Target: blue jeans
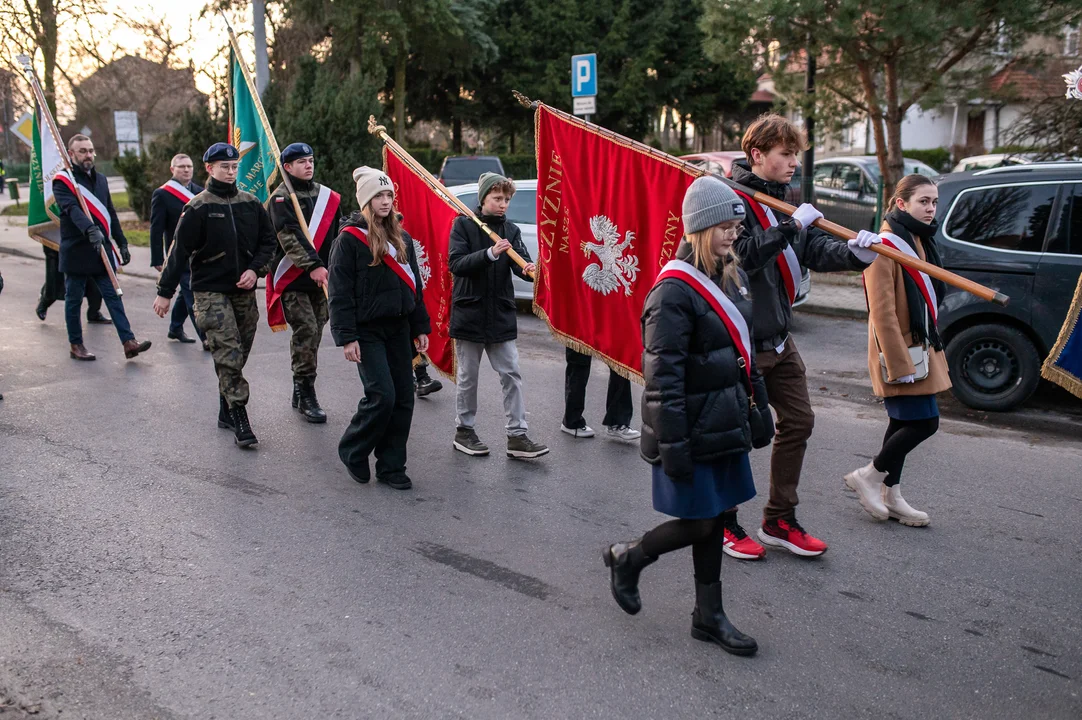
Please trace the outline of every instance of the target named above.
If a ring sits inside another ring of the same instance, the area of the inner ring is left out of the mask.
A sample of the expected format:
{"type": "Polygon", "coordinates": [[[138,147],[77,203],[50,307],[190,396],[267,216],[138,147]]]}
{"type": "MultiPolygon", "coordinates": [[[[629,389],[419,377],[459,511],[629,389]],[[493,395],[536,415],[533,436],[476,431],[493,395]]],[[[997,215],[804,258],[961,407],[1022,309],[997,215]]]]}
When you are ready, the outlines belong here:
{"type": "Polygon", "coordinates": [[[191,271],[187,271],[181,274],[179,286],[179,292],[175,300],[171,313],[169,333],[177,335],[183,332],[183,326],[185,319],[190,318],[200,340],[205,340],[206,336],[196,323],[194,313],[194,297],[190,285],[191,271]]]}
{"type": "Polygon", "coordinates": [[[125,342],[135,339],[126,316],[121,299],[116,293],[107,275],[77,275],[69,273],[65,275],[65,311],[68,334],[70,345],[82,344],[82,328],[80,318],[80,310],[88,282],[93,282],[100,291],[121,341],[125,342]]]}

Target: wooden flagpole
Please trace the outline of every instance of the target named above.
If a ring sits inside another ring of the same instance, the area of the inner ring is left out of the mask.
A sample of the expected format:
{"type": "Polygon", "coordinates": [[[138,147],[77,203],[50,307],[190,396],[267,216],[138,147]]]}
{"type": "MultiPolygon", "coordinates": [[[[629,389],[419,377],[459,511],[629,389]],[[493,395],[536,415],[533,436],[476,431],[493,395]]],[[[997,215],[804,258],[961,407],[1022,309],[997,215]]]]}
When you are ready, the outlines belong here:
{"type": "MultiPolygon", "coordinates": [[[[924,272],[928,275],[983,299],[1004,306],[1008,304],[1009,296],[963,277],[943,268],[910,256],[901,251],[880,243],[869,247],[872,251],[905,266],[924,272]]],[[[536,110],[543,105],[549,111],[568,122],[589,130],[620,144],[630,147],[698,176],[711,175],[699,167],[644,144],[537,101],[533,101],[515,90],[514,95],[523,106],[536,110]]],[[[791,216],[796,208],[787,203],[718,175],[713,175],[729,186],[749,196],[761,204],[791,216]]],[[[835,236],[846,240],[855,239],[857,233],[845,227],[820,218],[813,225],[835,236]]]]}
{"type": "MultiPolygon", "coordinates": [[[[368,131],[381,138],[388,148],[393,153],[412,170],[439,196],[461,214],[473,220],[486,235],[495,243],[503,239],[486,225],[458,198],[436,179],[404,149],[388,135],[384,126],[377,124],[374,116],[370,116],[368,124],[368,131]]],[[[505,252],[520,268],[525,268],[527,262],[512,247],[505,252]]]]}
{"type": "MultiPolygon", "coordinates": [[[[49,133],[55,146],[58,150],[66,171],[71,175],[72,182],[76,185],[75,193],[84,214],[93,222],[93,217],[90,213],[85,199],[79,190],[80,186],[75,180],[69,156],[61,139],[60,133],[47,103],[42,89],[31,63],[30,57],[26,55],[19,55],[17,59],[22,66],[33,91],[36,100],[46,119],[49,133]]],[[[100,248],[100,254],[110,281],[118,296],[122,296],[123,292],[115,275],[104,244],[100,248]]],[[[110,238],[106,238],[106,242],[111,242],[110,238]]]]}
{"type": "MultiPolygon", "coordinates": [[[[289,194],[301,229],[309,243],[314,247],[314,242],[292,183],[281,162],[281,153],[263,106],[254,81],[241,54],[238,41],[235,33],[224,13],[219,13],[226,25],[234,55],[243,75],[250,94],[255,104],[259,118],[272,149],[276,167],[289,194]]],[[[229,121],[232,127],[233,120],[232,114],[229,121]]],[[[273,270],[269,279],[273,283],[273,270]]],[[[328,288],[324,286],[324,293],[328,294],[328,288]]],[[[230,93],[230,102],[232,107],[232,93],[230,93]]],[[[272,190],[268,186],[268,194],[272,190]]],[[[232,69],[229,76],[232,77],[232,69]]]]}

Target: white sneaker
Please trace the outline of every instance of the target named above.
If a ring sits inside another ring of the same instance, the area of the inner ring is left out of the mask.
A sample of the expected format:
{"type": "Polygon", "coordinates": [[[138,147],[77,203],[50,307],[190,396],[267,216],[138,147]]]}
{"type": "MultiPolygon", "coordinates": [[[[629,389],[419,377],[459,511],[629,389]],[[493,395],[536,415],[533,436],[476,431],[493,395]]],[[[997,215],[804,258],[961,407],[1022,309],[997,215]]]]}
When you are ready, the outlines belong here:
{"type": "Polygon", "coordinates": [[[595,431],[587,425],[580,428],[570,428],[564,425],[561,425],[561,431],[577,438],[591,438],[595,436],[595,431]]]}
{"type": "Polygon", "coordinates": [[[882,501],[888,510],[889,516],[896,519],[901,524],[913,527],[921,527],[930,524],[930,519],[927,513],[912,508],[901,495],[899,484],[891,487],[883,485],[882,490],[882,501]]]}
{"type": "Polygon", "coordinates": [[[607,426],[607,437],[624,442],[633,442],[637,440],[641,437],[641,432],[624,425],[616,425],[612,426],[607,426]]]}
{"type": "Polygon", "coordinates": [[[877,471],[871,461],[867,465],[844,476],[845,483],[849,489],[855,492],[862,507],[874,518],[878,520],[887,520],[889,512],[882,498],[883,483],[888,473],[877,471]]]}

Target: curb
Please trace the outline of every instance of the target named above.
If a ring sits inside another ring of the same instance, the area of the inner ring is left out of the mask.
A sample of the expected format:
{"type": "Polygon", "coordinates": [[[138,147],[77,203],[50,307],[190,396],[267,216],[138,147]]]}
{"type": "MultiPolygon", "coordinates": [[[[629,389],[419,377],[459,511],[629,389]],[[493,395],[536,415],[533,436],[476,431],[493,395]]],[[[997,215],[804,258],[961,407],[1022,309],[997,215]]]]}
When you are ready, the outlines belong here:
{"type": "Polygon", "coordinates": [[[811,302],[807,302],[794,308],[795,311],[825,316],[846,318],[847,319],[866,321],[868,317],[868,310],[818,304],[811,302]]]}

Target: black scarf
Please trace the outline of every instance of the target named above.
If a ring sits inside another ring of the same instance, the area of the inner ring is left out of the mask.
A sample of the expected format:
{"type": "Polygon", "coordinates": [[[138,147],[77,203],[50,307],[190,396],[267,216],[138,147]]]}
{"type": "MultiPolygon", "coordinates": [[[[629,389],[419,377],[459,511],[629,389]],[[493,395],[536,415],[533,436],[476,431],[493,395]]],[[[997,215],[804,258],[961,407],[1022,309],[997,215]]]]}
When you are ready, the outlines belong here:
{"type": "MultiPolygon", "coordinates": [[[[926,256],[926,261],[937,266],[942,266],[940,254],[934,236],[938,228],[938,223],[934,220],[929,224],[923,223],[904,211],[892,209],[885,218],[892,232],[903,240],[916,252],[916,246],[912,236],[919,237],[926,256]]],[[[910,330],[922,343],[926,343],[938,351],[943,349],[942,340],[931,318],[924,295],[920,291],[915,281],[907,271],[902,273],[910,320],[910,330]],[[928,318],[928,325],[926,329],[924,317],[928,318]]],[[[946,284],[933,278],[932,285],[938,299],[942,299],[946,291],[946,284]]]]}

